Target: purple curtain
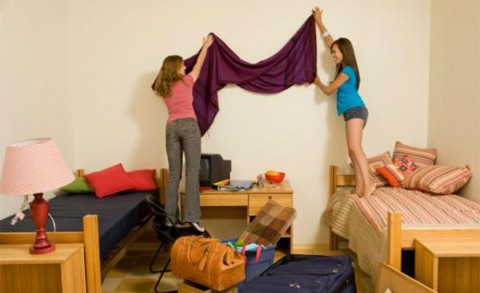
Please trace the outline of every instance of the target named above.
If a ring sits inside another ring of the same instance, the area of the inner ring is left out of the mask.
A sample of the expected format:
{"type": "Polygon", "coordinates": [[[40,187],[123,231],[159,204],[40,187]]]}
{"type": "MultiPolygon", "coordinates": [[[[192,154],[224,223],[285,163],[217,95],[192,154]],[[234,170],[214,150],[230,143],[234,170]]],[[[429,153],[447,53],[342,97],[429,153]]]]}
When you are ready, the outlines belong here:
{"type": "MultiPolygon", "coordinates": [[[[249,63],[241,59],[217,36],[213,34],[214,42],[209,49],[201,72],[194,86],[194,100],[193,104],[202,136],[207,132],[219,110],[217,92],[228,84],[235,84],[249,91],[260,93],[278,93],[296,84],[312,83],[316,75],[316,34],[314,17],[310,16],[302,26],[280,51],[271,57],[254,64],[249,63]]],[[[199,53],[185,60],[186,72],[190,72],[193,68],[199,53]]],[[[250,44],[256,46],[261,50],[262,44],[250,44]]]]}

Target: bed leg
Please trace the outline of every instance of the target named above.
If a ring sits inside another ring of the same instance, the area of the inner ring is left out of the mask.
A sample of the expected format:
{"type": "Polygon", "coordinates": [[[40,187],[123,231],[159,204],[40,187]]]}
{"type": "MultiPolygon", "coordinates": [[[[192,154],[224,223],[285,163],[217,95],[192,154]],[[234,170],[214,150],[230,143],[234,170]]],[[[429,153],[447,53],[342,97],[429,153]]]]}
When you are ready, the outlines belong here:
{"type": "Polygon", "coordinates": [[[401,231],[401,226],[402,222],[400,213],[388,213],[387,242],[387,261],[389,265],[390,265],[401,272],[401,254],[402,250],[401,231]]]}
{"type": "Polygon", "coordinates": [[[338,250],[338,237],[330,228],[330,250],[338,250]]]}

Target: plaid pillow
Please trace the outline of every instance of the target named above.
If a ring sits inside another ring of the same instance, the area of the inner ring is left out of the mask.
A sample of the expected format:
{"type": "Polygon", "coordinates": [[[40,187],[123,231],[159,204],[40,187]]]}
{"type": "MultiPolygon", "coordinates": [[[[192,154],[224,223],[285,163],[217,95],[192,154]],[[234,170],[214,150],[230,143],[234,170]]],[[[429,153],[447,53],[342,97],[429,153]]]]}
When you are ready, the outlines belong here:
{"type": "Polygon", "coordinates": [[[296,216],[296,209],[289,207],[285,207],[281,205],[273,200],[269,200],[258,213],[254,220],[247,227],[238,238],[243,240],[245,244],[255,243],[259,245],[264,245],[268,246],[276,244],[284,232],[289,228],[296,216]]]}

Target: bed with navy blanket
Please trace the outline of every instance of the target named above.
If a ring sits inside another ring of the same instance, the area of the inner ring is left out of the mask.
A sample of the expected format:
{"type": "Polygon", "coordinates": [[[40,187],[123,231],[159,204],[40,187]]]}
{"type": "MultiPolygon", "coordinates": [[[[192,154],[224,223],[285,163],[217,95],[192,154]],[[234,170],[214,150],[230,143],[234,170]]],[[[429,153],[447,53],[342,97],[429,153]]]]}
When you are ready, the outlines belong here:
{"type": "MultiPolygon", "coordinates": [[[[102,198],[96,197],[94,193],[65,194],[59,195],[49,200],[50,206],[50,213],[54,221],[57,232],[78,231],[82,231],[83,227],[82,218],[88,214],[94,214],[98,215],[98,224],[100,251],[100,257],[103,262],[108,258],[110,253],[125,236],[136,226],[143,223],[148,220],[149,212],[149,208],[145,199],[150,193],[158,194],[157,190],[152,191],[133,191],[125,192],[102,198]]],[[[10,225],[13,215],[0,221],[0,232],[31,232],[36,230],[30,216],[29,211],[25,210],[25,218],[21,221],[19,220],[14,226],[10,225]]],[[[53,221],[49,218],[46,228],[47,232],[53,232],[54,228],[53,221]]],[[[54,236],[50,241],[55,242],[54,236]]]]}

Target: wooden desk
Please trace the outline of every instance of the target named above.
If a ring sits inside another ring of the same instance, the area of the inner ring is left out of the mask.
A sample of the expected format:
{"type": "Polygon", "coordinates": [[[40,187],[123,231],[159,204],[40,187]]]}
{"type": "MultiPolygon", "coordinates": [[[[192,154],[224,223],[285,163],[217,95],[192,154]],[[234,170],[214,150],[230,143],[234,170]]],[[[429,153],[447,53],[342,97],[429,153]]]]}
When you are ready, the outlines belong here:
{"type": "Polygon", "coordinates": [[[476,292],[480,292],[480,237],[473,236],[454,239],[443,237],[436,239],[415,239],[415,275],[416,279],[441,293],[476,292]]]}
{"type": "Polygon", "coordinates": [[[0,245],[0,292],[19,293],[29,292],[30,293],[54,293],[58,292],[69,293],[86,293],[86,285],[84,261],[83,244],[56,244],[56,249],[52,252],[44,254],[30,254],[29,249],[30,245],[0,245]]]}
{"type": "MultiPolygon", "coordinates": [[[[258,212],[266,203],[271,198],[283,206],[288,207],[293,207],[293,190],[289,182],[285,180],[279,185],[273,185],[266,183],[263,188],[252,188],[248,190],[234,191],[221,191],[213,189],[205,190],[200,193],[200,206],[203,208],[215,208],[219,215],[226,209],[220,209],[220,208],[235,207],[239,207],[246,211],[246,224],[248,225],[255,217],[258,212]]],[[[282,247],[285,243],[285,251],[290,254],[293,247],[293,224],[285,233],[280,240],[279,246],[282,247]]],[[[181,192],[182,201],[183,203],[184,191],[181,192]]],[[[202,210],[202,216],[204,214],[202,210]]]]}

